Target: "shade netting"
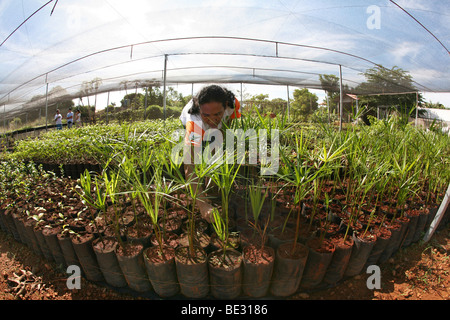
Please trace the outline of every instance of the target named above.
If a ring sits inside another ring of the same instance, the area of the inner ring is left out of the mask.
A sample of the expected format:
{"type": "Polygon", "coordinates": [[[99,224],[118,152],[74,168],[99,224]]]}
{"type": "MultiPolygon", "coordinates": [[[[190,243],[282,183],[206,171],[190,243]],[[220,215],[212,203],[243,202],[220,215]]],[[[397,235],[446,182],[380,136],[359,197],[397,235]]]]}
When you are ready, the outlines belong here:
{"type": "Polygon", "coordinates": [[[384,0],[308,1],[246,1],[153,1],[87,0],[65,1],[30,0],[26,1],[2,1],[0,9],[0,110],[6,115],[37,108],[66,99],[74,99],[106,92],[156,86],[195,83],[247,83],[289,86],[328,90],[320,80],[320,75],[342,76],[343,86],[354,94],[384,94],[414,92],[450,92],[449,17],[450,9],[446,1],[388,1],[384,0]],[[395,67],[406,71],[413,81],[405,85],[403,79],[388,78],[387,85],[367,84],[364,73],[371,68],[390,69],[395,67]]]}

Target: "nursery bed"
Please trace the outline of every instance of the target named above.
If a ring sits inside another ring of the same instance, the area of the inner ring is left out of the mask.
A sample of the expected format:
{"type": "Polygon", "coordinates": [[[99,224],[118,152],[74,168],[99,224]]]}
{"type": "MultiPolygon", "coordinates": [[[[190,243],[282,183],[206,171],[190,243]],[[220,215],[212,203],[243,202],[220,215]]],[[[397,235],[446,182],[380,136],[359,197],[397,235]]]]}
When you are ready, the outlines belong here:
{"type": "MultiPolygon", "coordinates": [[[[435,234],[429,243],[418,242],[407,248],[401,250],[395,257],[381,265],[382,277],[382,286],[380,290],[369,290],[366,285],[367,274],[363,274],[343,281],[335,287],[314,292],[296,294],[288,299],[299,300],[309,299],[326,300],[444,300],[450,299],[450,276],[448,267],[450,256],[450,229],[448,224],[435,234]]],[[[0,231],[0,300],[12,300],[16,299],[29,300],[121,300],[152,299],[152,297],[140,297],[135,294],[117,291],[102,285],[92,283],[82,278],[80,290],[69,290],[66,286],[66,281],[68,274],[56,269],[55,265],[36,255],[25,245],[16,241],[10,236],[0,231]],[[35,281],[41,284],[41,289],[31,288],[31,280],[20,296],[16,296],[11,282],[7,280],[14,277],[14,273],[19,274],[23,270],[31,272],[35,281]]]]}

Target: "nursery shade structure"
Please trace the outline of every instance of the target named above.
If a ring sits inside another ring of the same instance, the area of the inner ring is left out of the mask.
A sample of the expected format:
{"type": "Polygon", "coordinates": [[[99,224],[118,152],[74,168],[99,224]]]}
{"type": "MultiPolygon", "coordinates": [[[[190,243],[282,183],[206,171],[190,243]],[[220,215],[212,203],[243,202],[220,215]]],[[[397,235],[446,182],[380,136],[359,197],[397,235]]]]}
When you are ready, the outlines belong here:
{"type": "Polygon", "coordinates": [[[276,1],[214,1],[74,0],[33,0],[23,1],[3,0],[0,4],[0,109],[4,117],[53,104],[59,101],[125,89],[131,92],[138,88],[165,84],[172,85],[187,83],[246,83],[332,90],[320,81],[320,75],[334,75],[339,78],[342,69],[342,84],[356,94],[375,94],[420,92],[450,92],[450,50],[448,18],[450,10],[445,1],[363,1],[359,0],[327,1],[280,0],[276,1]],[[372,68],[385,68],[389,70],[395,67],[406,71],[412,78],[412,84],[405,85],[401,79],[389,78],[386,86],[361,86],[366,80],[363,73],[372,68]]]}

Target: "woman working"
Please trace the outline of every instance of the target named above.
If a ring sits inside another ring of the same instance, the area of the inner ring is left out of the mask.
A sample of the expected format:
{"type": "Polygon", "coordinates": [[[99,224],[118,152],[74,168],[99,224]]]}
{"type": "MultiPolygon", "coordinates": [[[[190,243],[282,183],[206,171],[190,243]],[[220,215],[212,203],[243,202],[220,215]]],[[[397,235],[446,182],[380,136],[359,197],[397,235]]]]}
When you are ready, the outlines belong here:
{"type": "MultiPolygon", "coordinates": [[[[231,119],[241,118],[240,108],[240,104],[232,92],[218,85],[210,85],[203,88],[184,108],[180,118],[186,130],[185,137],[185,144],[191,146],[191,155],[190,159],[193,159],[194,146],[198,146],[202,144],[205,132],[209,129],[222,129],[222,123],[230,124],[231,119]]],[[[199,197],[197,201],[197,206],[203,218],[211,223],[211,216],[213,207],[203,195],[203,190],[201,185],[195,183],[199,197]]],[[[185,161],[184,165],[185,173],[185,177],[190,181],[196,181],[196,177],[193,163],[185,161]]]]}

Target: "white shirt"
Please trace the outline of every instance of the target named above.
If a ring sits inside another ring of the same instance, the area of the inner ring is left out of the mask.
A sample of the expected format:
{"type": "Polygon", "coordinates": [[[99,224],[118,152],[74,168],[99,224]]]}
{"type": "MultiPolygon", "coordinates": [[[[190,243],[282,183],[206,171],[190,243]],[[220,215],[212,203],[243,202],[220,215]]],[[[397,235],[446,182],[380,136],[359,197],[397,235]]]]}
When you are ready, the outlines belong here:
{"type": "Polygon", "coordinates": [[[56,120],[56,124],[62,124],[62,115],[60,114],[56,114],[54,119],[56,120]]]}
{"type": "Polygon", "coordinates": [[[188,110],[192,107],[193,102],[192,98],[186,105],[183,109],[179,118],[184,126],[186,126],[187,120],[187,118],[191,116],[192,115],[188,114],[188,110]]]}
{"type": "Polygon", "coordinates": [[[67,112],[67,121],[69,122],[73,122],[73,112],[69,112],[68,114],[67,112]]]}

